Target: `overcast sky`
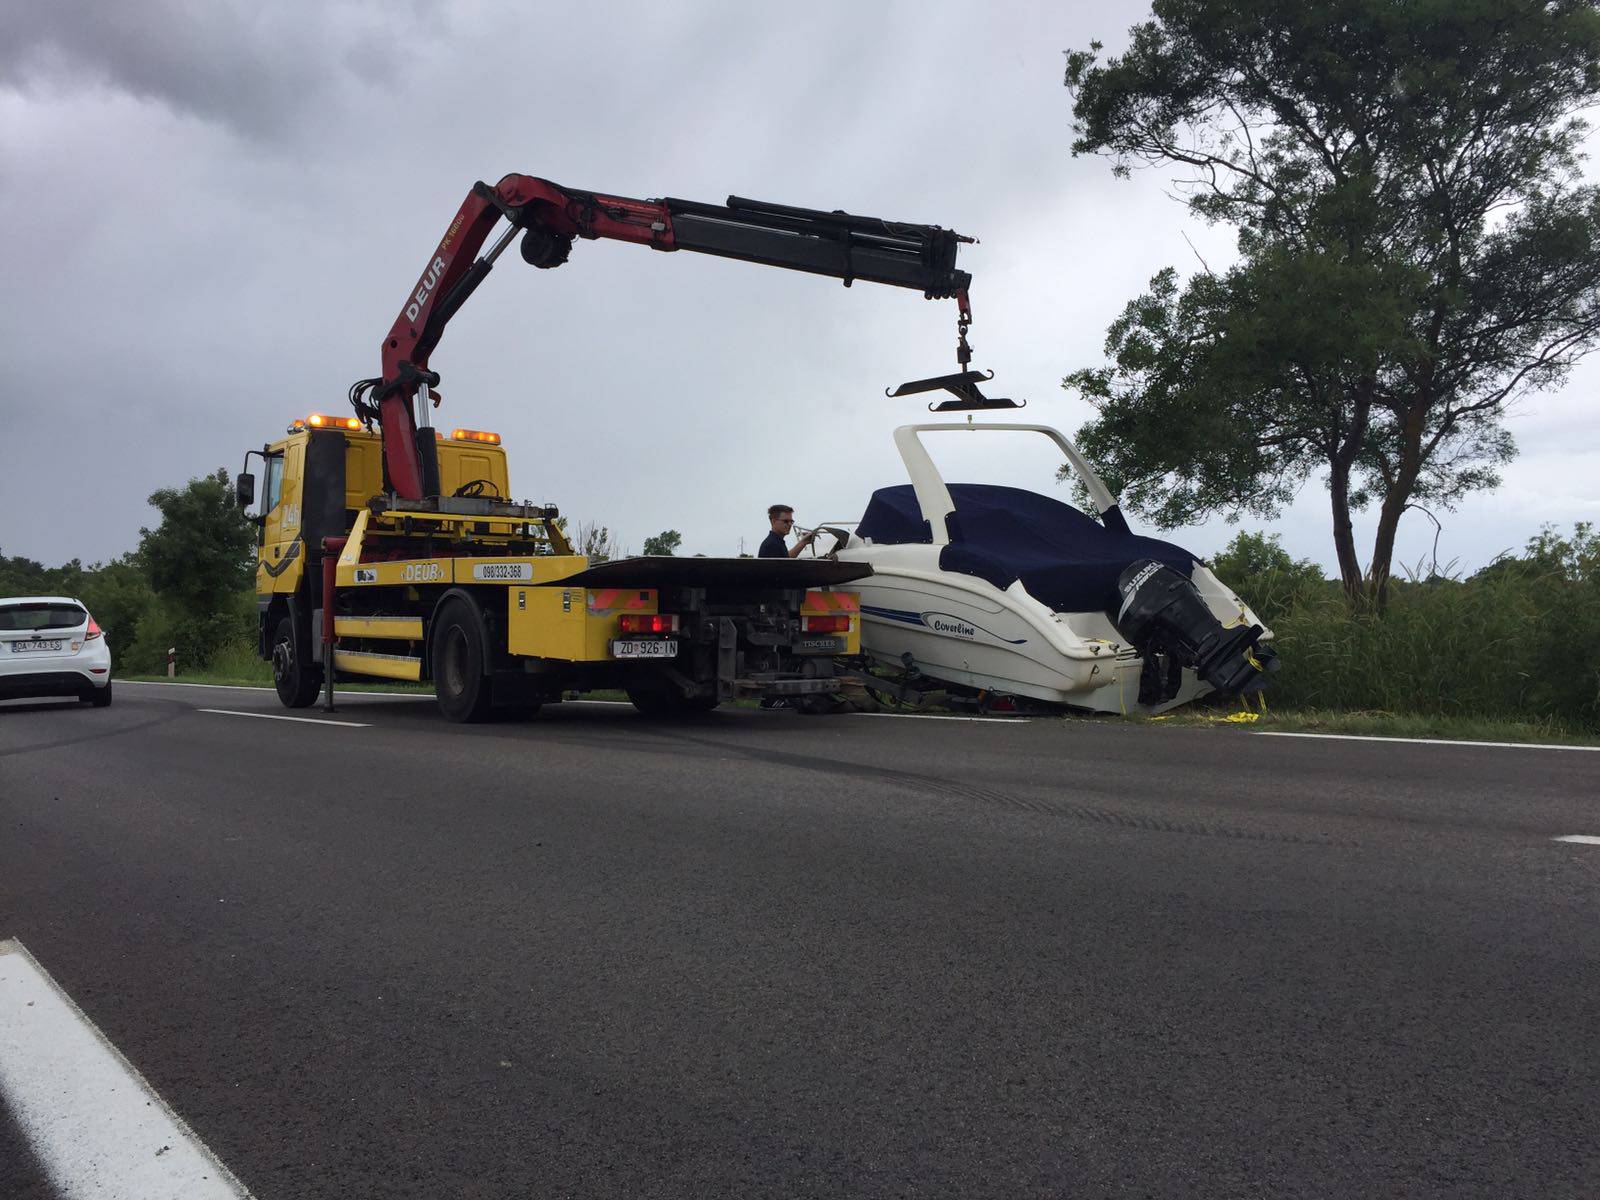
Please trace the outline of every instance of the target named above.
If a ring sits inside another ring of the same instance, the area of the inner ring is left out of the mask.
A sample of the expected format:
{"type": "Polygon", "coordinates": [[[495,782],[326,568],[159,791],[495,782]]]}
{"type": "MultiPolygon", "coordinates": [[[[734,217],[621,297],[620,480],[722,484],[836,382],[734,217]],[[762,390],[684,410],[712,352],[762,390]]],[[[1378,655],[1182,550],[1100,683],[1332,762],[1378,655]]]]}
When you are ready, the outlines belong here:
{"type": "MultiPolygon", "coordinates": [[[[6,231],[0,350],[0,550],[47,561],[104,559],[135,547],[151,491],[227,466],[312,410],[344,414],[348,384],[379,372],[379,343],[470,184],[515,171],[616,195],[722,201],[730,194],[951,227],[982,239],[961,258],[974,277],[976,365],[998,372],[990,392],[1029,400],[1024,418],[1074,431],[1090,409],[1059,386],[1067,371],[1101,362],[1105,327],[1159,268],[1226,264],[1233,236],[1191,222],[1160,171],[1116,181],[1104,159],[1073,157],[1061,52],[1099,38],[1115,51],[1146,6],[1074,2],[755,5],[261,4],[204,0],[0,0],[0,227],[6,231]]],[[[513,492],[613,528],[636,552],[648,534],[675,527],[687,553],[755,549],[770,501],[792,503],[802,524],[859,516],[873,488],[904,481],[890,431],[928,415],[918,399],[886,400],[884,387],[953,369],[954,306],[903,291],[613,243],[580,242],[560,271],[533,271],[512,250],[451,326],[431,361],[443,377],[439,424],[499,430],[510,452],[513,492]]],[[[1538,530],[1600,516],[1594,465],[1600,362],[1586,362],[1562,392],[1527,401],[1509,424],[1522,450],[1500,489],[1445,513],[1439,558],[1472,570],[1538,530]]],[[[956,478],[1049,488],[1050,455],[964,435],[936,454],[956,478]]],[[[1272,528],[1294,554],[1332,564],[1326,492],[1315,482],[1272,528]]],[[[1430,553],[1433,526],[1409,513],[1397,556],[1409,564],[1430,553]]],[[[1220,520],[1170,535],[1200,554],[1219,549],[1233,531],[1220,520]]]]}

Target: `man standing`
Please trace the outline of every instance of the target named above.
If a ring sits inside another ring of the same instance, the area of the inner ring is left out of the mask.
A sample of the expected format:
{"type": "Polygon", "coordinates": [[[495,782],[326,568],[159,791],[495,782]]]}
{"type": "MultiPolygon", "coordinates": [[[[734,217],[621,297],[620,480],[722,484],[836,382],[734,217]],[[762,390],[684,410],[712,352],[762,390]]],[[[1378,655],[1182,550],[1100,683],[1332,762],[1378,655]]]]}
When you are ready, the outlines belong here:
{"type": "Polygon", "coordinates": [[[784,505],[771,505],[768,510],[771,531],[760,545],[757,556],[763,558],[794,558],[816,538],[816,531],[808,531],[802,535],[792,549],[787,547],[786,539],[794,523],[792,507],[784,505]]]}

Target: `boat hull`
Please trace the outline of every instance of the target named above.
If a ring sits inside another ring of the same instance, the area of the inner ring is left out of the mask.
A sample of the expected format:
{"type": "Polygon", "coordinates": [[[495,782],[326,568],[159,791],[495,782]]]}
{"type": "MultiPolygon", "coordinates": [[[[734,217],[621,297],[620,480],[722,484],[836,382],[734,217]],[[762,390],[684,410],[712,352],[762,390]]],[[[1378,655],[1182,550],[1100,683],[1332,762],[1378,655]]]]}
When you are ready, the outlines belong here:
{"type": "Polygon", "coordinates": [[[941,578],[922,571],[896,571],[891,565],[875,563],[873,575],[852,585],[860,594],[862,606],[862,650],[876,663],[891,670],[913,665],[925,676],[961,686],[1091,711],[1126,714],[1157,713],[1191,701],[1211,689],[1187,669],[1176,696],[1156,706],[1138,704],[1143,659],[1120,639],[1103,614],[1055,615],[1024,593],[1014,595],[974,578],[947,574],[941,578]],[[1074,615],[1081,624],[1103,623],[1105,636],[1084,637],[1070,625],[1074,615]]]}
{"type": "Polygon", "coordinates": [[[1093,711],[1125,714],[1162,712],[1215,690],[1186,666],[1173,696],[1155,705],[1139,704],[1144,658],[1106,609],[1124,610],[1122,571],[1135,564],[1182,572],[1193,592],[1143,576],[1134,585],[1150,585],[1135,613],[1143,644],[1162,647],[1163,670],[1172,661],[1196,662],[1225,687],[1250,687],[1267,668],[1251,651],[1272,637],[1248,606],[1190,553],[1170,544],[1133,537],[1115,497],[1064,434],[1044,425],[978,422],[905,425],[893,437],[911,483],[877,490],[856,529],[822,526],[835,540],[828,557],[872,567],[872,575],[852,583],[862,602],[862,651],[894,677],[897,669],[949,685],[1093,711]],[[1099,520],[1049,497],[999,485],[947,484],[921,442],[924,434],[986,437],[1020,433],[1043,435],[1057,447],[1086,493],[1099,520]],[[1025,573],[1053,603],[1094,611],[1056,611],[1026,590],[1025,573]],[[1200,658],[1201,643],[1211,646],[1211,659],[1200,658]],[[946,549],[958,552],[945,570],[946,549]]]}

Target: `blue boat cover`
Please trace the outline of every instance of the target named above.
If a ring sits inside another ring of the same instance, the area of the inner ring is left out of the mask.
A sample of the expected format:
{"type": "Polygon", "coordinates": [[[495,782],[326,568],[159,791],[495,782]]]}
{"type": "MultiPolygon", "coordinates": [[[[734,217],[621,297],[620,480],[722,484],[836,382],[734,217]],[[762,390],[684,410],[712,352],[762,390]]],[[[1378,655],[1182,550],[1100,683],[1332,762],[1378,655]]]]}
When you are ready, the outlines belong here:
{"type": "MultiPolygon", "coordinates": [[[[1117,578],[1131,562],[1152,558],[1173,567],[1187,577],[1197,559],[1172,543],[1132,534],[1118,509],[1107,511],[1105,525],[1062,501],[1020,489],[995,485],[949,484],[948,488],[956,510],[946,519],[950,540],[940,554],[940,569],[981,577],[1003,590],[1019,578],[1030,594],[1057,612],[1116,611],[1120,605],[1117,578]]],[[[933,540],[911,484],[876,490],[856,531],[878,544],[929,543],[933,540]]]]}

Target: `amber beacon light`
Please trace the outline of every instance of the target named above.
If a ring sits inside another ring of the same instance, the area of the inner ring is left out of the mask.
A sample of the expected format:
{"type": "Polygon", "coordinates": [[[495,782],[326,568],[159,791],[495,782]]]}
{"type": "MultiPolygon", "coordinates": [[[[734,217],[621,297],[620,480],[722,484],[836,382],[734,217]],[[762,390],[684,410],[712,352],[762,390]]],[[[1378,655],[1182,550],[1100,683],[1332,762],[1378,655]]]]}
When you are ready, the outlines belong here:
{"type": "Polygon", "coordinates": [[[331,428],[349,430],[358,430],[361,426],[359,419],[352,417],[336,417],[318,413],[307,416],[305,424],[311,428],[318,429],[331,428]]]}

